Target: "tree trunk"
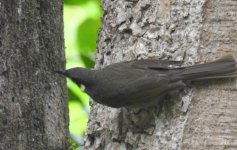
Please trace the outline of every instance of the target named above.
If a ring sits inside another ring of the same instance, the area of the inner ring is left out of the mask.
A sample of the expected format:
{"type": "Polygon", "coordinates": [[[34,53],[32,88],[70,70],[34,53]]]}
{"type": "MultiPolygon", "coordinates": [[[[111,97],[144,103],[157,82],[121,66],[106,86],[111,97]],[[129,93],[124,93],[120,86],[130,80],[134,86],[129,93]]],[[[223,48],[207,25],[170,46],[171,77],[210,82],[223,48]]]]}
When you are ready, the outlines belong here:
{"type": "Polygon", "coordinates": [[[0,0],[0,88],[0,149],[5,150],[28,150],[32,149],[49,150],[65,150],[67,145],[68,129],[68,123],[65,80],[55,75],[54,70],[60,70],[64,68],[64,48],[62,10],[62,1],[55,0],[51,1],[13,0],[0,0]]]}
{"type": "MultiPolygon", "coordinates": [[[[135,0],[131,1],[123,0],[104,0],[103,4],[104,14],[102,18],[103,25],[101,29],[98,43],[97,58],[97,69],[110,64],[121,61],[144,58],[154,56],[158,58],[184,61],[184,65],[188,65],[215,60],[230,53],[236,56],[237,42],[236,44],[237,34],[237,8],[237,1],[229,0],[189,0],[181,1],[161,0],[157,1],[145,0],[135,0]]],[[[166,150],[185,149],[189,150],[208,149],[237,149],[237,119],[236,115],[237,105],[237,88],[235,79],[221,79],[212,81],[198,82],[185,89],[180,98],[175,97],[164,99],[164,102],[158,106],[147,109],[113,109],[91,102],[92,106],[85,145],[87,149],[119,149],[145,149],[150,150],[155,149],[166,150]]]]}

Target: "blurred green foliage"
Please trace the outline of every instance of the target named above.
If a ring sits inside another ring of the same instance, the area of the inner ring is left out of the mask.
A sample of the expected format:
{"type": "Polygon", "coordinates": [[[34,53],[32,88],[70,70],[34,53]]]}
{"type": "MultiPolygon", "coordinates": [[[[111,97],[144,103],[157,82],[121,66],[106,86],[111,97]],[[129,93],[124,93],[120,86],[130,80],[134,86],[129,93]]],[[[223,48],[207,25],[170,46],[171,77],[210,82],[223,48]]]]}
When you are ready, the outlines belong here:
{"type": "MultiPolygon", "coordinates": [[[[64,30],[66,58],[67,62],[66,64],[66,68],[78,67],[78,66],[82,67],[93,68],[95,63],[94,60],[94,53],[96,49],[96,42],[98,35],[98,31],[101,23],[100,20],[100,16],[102,15],[102,11],[100,7],[100,0],[64,0],[64,30]]],[[[88,118],[89,112],[89,97],[78,88],[71,80],[67,80],[68,91],[69,103],[69,109],[70,123],[69,127],[70,133],[77,136],[82,137],[86,129],[87,125],[88,118]]]]}

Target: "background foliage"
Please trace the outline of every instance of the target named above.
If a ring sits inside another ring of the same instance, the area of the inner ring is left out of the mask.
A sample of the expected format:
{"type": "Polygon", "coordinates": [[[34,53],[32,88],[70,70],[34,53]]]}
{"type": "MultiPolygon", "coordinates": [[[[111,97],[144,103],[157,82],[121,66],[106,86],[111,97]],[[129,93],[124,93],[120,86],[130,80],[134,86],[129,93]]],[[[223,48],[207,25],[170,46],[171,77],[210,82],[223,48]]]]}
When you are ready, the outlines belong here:
{"type": "MultiPolygon", "coordinates": [[[[66,58],[67,62],[66,64],[66,68],[78,67],[78,66],[82,67],[93,68],[94,66],[94,53],[96,49],[96,42],[99,28],[101,23],[100,18],[102,11],[100,7],[100,0],[64,0],[64,30],[66,58]]],[[[70,124],[69,129],[72,136],[79,141],[82,140],[82,137],[86,129],[88,119],[89,109],[89,97],[78,88],[71,80],[67,80],[68,91],[69,103],[69,108],[70,124]]]]}

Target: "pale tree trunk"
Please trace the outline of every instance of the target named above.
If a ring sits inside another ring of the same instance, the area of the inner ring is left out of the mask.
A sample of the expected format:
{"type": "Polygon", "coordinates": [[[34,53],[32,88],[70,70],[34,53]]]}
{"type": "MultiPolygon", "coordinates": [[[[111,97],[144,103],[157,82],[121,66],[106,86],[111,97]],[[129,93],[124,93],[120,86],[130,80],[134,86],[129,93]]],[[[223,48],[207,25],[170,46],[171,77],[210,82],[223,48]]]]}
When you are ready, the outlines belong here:
{"type": "MultiPolygon", "coordinates": [[[[104,14],[102,18],[103,23],[98,42],[97,67],[98,68],[120,61],[144,58],[154,56],[158,58],[184,61],[184,65],[189,65],[198,63],[211,61],[231,53],[236,58],[237,40],[237,1],[229,0],[152,0],[134,0],[130,1],[122,0],[104,0],[103,4],[104,14]]],[[[173,97],[165,99],[165,102],[156,107],[145,109],[112,109],[92,102],[92,108],[89,121],[86,141],[85,145],[87,149],[118,149],[167,150],[185,149],[190,150],[209,149],[207,150],[228,149],[237,149],[237,88],[235,79],[222,79],[195,83],[185,89],[180,98],[173,97]]]]}
{"type": "Polygon", "coordinates": [[[63,69],[65,61],[64,56],[63,22],[62,19],[62,1],[55,0],[51,1],[13,0],[0,0],[0,150],[33,150],[37,149],[42,150],[65,150],[67,146],[68,131],[67,127],[68,123],[65,81],[54,74],[53,70],[63,69]]]}

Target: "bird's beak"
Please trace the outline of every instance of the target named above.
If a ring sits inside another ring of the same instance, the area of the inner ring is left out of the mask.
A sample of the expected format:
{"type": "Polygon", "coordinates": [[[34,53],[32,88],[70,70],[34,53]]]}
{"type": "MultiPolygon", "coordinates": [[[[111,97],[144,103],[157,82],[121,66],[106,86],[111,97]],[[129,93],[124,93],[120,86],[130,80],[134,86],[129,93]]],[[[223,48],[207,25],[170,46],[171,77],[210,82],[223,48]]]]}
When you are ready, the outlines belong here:
{"type": "Polygon", "coordinates": [[[55,73],[60,74],[66,76],[68,75],[64,72],[66,71],[54,71],[55,73]]]}

